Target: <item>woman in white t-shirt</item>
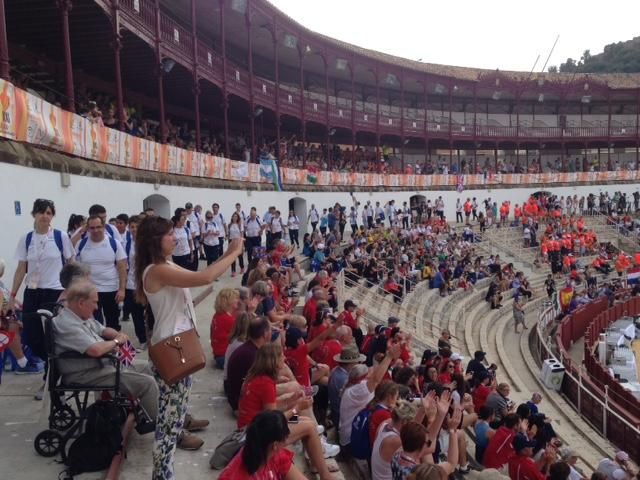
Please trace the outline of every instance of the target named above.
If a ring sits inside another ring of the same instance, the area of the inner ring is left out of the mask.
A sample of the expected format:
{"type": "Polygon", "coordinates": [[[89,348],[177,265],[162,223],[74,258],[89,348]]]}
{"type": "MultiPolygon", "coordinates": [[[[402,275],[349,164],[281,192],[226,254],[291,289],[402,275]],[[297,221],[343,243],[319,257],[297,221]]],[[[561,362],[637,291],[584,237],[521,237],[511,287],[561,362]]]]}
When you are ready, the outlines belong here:
{"type": "Polygon", "coordinates": [[[65,263],[75,256],[75,251],[67,233],[52,228],[51,223],[55,214],[55,206],[53,201],[45,199],[36,199],[31,212],[34,219],[34,230],[22,235],[18,242],[15,254],[15,259],[18,264],[15,272],[9,301],[8,310],[15,310],[15,299],[24,281],[25,287],[22,307],[23,317],[23,337],[24,343],[30,346],[33,354],[43,360],[46,360],[46,353],[44,335],[40,318],[35,313],[42,308],[50,310],[57,301],[63,290],[59,278],[60,272],[65,263]]]}
{"type": "Polygon", "coordinates": [[[201,234],[207,265],[209,265],[216,261],[218,257],[219,245],[219,231],[220,229],[214,219],[213,213],[211,211],[207,211],[205,215],[205,220],[201,234]]]}
{"type": "Polygon", "coordinates": [[[289,233],[290,241],[291,245],[296,245],[296,249],[300,247],[299,240],[299,229],[300,225],[299,218],[295,214],[294,210],[290,210],[287,225],[289,233]]]}
{"type": "Polygon", "coordinates": [[[182,267],[190,270],[193,262],[193,241],[190,229],[186,225],[186,214],[184,209],[177,209],[172,221],[174,226],[174,232],[176,243],[172,253],[173,262],[182,267]]]}
{"type": "MultiPolygon", "coordinates": [[[[234,212],[231,217],[230,222],[228,226],[228,238],[229,242],[230,242],[236,239],[241,239],[243,236],[243,231],[242,220],[238,212],[234,212]]],[[[240,274],[242,275],[244,272],[244,260],[243,255],[238,256],[238,260],[240,267],[240,274]]],[[[235,259],[231,265],[232,277],[236,277],[236,262],[235,259]]]]}
{"type": "MultiPolygon", "coordinates": [[[[149,340],[151,347],[164,339],[190,329],[195,322],[195,312],[189,289],[210,284],[225,272],[234,260],[242,251],[242,239],[233,240],[227,250],[219,260],[200,271],[190,271],[166,259],[174,252],[177,242],[175,234],[176,230],[171,222],[160,217],[147,217],[140,223],[136,236],[137,248],[136,263],[136,297],[139,302],[144,304],[148,303],[154,315],[154,325],[152,335],[149,340]]],[[[174,478],[173,459],[179,433],[185,417],[192,377],[188,376],[172,385],[166,383],[154,368],[154,373],[159,389],[159,404],[153,453],[153,478],[174,478]]]]}
{"type": "Polygon", "coordinates": [[[282,234],[284,229],[284,224],[279,210],[276,210],[273,216],[270,221],[271,241],[271,245],[267,246],[270,248],[276,244],[282,238],[282,234]]]}

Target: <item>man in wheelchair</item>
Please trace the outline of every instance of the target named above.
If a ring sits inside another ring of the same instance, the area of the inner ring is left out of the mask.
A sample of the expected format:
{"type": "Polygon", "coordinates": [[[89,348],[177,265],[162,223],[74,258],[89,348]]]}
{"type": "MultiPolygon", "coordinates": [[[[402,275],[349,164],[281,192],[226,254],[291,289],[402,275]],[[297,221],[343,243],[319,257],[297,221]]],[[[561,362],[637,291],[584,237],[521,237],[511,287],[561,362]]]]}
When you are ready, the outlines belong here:
{"type": "MultiPolygon", "coordinates": [[[[127,335],[102,325],[93,318],[93,312],[97,309],[98,295],[96,287],[87,280],[80,280],[72,284],[66,292],[66,305],[56,317],[52,324],[55,354],[60,355],[67,352],[76,352],[87,357],[70,359],[58,358],[57,366],[62,376],[62,384],[69,385],[113,386],[117,370],[107,355],[118,352],[119,346],[128,341],[127,335]]],[[[134,363],[130,368],[120,370],[120,392],[137,399],[150,420],[155,421],[157,415],[159,394],[157,385],[147,364],[139,365],[134,363]]]]}

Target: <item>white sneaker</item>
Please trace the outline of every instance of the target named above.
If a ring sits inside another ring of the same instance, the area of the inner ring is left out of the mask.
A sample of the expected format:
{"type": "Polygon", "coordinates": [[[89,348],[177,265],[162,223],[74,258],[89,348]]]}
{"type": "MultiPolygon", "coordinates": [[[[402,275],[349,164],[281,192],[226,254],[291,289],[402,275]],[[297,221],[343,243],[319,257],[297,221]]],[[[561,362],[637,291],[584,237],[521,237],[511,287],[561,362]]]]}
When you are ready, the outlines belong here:
{"type": "Polygon", "coordinates": [[[325,431],[325,429],[323,425],[317,425],[316,428],[318,435],[322,435],[325,431]]]}
{"type": "Polygon", "coordinates": [[[334,457],[340,453],[340,447],[341,446],[328,443],[325,437],[321,437],[321,442],[323,449],[324,458],[326,459],[334,457]]]}

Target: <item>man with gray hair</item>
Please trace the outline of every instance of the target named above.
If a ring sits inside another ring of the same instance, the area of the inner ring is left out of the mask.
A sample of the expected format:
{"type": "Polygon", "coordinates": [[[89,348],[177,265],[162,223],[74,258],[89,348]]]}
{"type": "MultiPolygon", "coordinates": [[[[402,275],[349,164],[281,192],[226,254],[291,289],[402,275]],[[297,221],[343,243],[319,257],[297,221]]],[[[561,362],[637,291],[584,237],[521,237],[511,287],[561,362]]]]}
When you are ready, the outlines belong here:
{"type": "MultiPolygon", "coordinates": [[[[116,369],[105,356],[117,352],[121,345],[128,341],[127,335],[112,328],[103,326],[93,318],[93,312],[97,308],[98,294],[96,287],[86,280],[72,282],[66,293],[66,306],[55,319],[53,323],[54,346],[56,355],[71,351],[86,355],[84,359],[70,359],[58,363],[65,384],[93,385],[97,386],[114,384],[116,369]]],[[[139,366],[134,364],[133,368],[120,372],[120,390],[124,393],[139,399],[142,407],[153,422],[157,418],[159,392],[157,385],[147,365],[139,366]]]]}

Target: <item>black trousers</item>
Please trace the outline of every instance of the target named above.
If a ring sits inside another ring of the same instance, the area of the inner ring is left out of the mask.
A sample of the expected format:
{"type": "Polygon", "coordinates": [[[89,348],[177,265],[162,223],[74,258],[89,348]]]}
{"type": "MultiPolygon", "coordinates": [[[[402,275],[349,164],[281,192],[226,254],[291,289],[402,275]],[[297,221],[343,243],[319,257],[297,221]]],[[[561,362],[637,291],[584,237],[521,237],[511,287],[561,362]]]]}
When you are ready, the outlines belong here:
{"type": "Polygon", "coordinates": [[[146,330],[144,320],[144,306],[135,301],[135,291],[131,289],[127,289],[125,292],[124,308],[130,312],[133,321],[135,334],[140,344],[146,343],[146,330]]]}
{"type": "Polygon", "coordinates": [[[191,254],[186,254],[188,255],[176,256],[172,256],[172,258],[173,262],[183,268],[190,270],[192,265],[191,258],[191,254]]]}
{"type": "Polygon", "coordinates": [[[299,247],[299,230],[297,229],[289,229],[289,234],[291,245],[295,244],[298,249],[299,247]]]}
{"type": "Polygon", "coordinates": [[[462,212],[456,212],[456,223],[462,223],[463,221],[463,217],[462,212]]]}
{"type": "Polygon", "coordinates": [[[47,359],[45,340],[42,322],[40,317],[36,312],[40,309],[52,310],[54,305],[57,301],[63,290],[45,289],[31,289],[27,288],[24,293],[23,302],[23,314],[22,318],[23,326],[22,338],[24,343],[30,347],[32,354],[37,356],[43,360],[47,359]]]}
{"type": "Polygon", "coordinates": [[[404,216],[402,220],[403,229],[408,229],[409,227],[409,218],[406,216],[404,216]]]}
{"type": "Polygon", "coordinates": [[[120,331],[121,327],[119,321],[120,309],[116,300],[116,291],[111,292],[98,292],[98,307],[94,314],[95,319],[107,327],[120,331]]]}
{"type": "Polygon", "coordinates": [[[213,246],[211,245],[203,244],[206,259],[207,265],[210,265],[218,259],[218,247],[217,245],[213,246]]]}
{"type": "Polygon", "coordinates": [[[315,232],[316,228],[318,224],[318,222],[311,222],[312,229],[312,233],[315,232]]]}
{"type": "Polygon", "coordinates": [[[261,238],[260,236],[252,237],[247,236],[246,238],[245,245],[247,253],[248,261],[250,263],[252,259],[254,246],[255,247],[259,247],[261,244],[261,238]]]}

